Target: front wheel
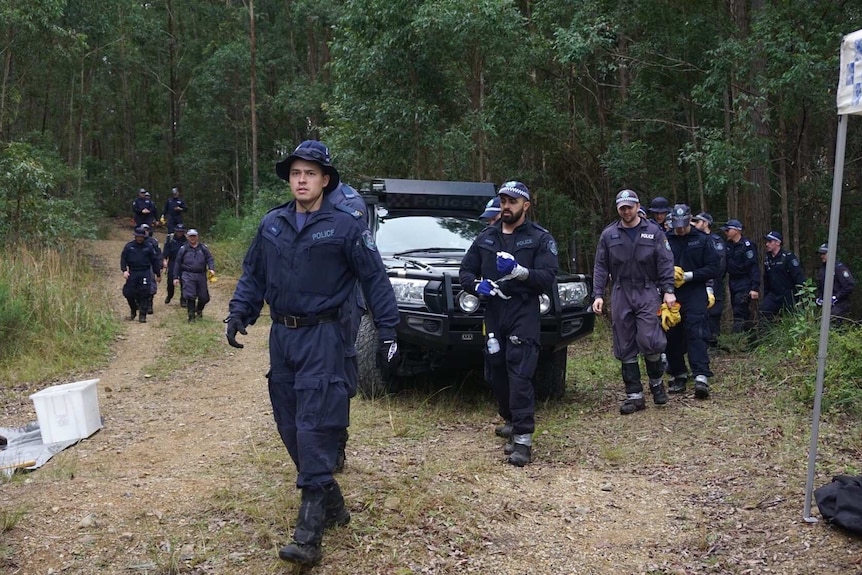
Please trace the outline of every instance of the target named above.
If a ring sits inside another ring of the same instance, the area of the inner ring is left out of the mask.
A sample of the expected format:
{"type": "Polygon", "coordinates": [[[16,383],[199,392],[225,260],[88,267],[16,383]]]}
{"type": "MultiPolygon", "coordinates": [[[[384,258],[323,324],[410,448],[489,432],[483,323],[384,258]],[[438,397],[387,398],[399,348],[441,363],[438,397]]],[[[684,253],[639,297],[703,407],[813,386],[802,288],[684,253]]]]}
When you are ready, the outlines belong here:
{"type": "Polygon", "coordinates": [[[357,353],[358,371],[358,392],[363,398],[372,399],[384,396],[391,391],[389,383],[384,380],[381,370],[377,366],[377,354],[379,343],[377,330],[370,315],[365,313],[361,320],[355,345],[357,353]]]}
{"type": "Polygon", "coordinates": [[[541,350],[533,379],[536,401],[557,400],[564,398],[566,387],[567,347],[556,350],[541,350]]]}

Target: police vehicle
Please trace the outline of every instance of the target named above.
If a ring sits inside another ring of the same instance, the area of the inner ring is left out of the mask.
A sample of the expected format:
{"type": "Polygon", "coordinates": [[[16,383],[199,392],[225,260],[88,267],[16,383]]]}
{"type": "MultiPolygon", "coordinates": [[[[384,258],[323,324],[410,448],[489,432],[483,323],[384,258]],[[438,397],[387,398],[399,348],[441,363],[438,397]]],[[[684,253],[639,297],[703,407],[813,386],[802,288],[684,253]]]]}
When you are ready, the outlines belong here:
{"type": "MultiPolygon", "coordinates": [[[[378,396],[401,388],[417,374],[444,370],[482,370],[485,339],[483,328],[484,302],[461,288],[458,277],[461,260],[485,224],[478,219],[489,199],[496,195],[493,183],[391,179],[376,179],[359,186],[369,210],[369,225],[393,286],[400,313],[400,322],[397,328],[400,361],[394,370],[384,376],[376,366],[377,334],[369,315],[363,317],[357,341],[359,369],[359,391],[366,397],[378,396]]],[[[542,315],[540,355],[534,381],[537,399],[559,399],[565,394],[567,346],[593,331],[595,317],[591,310],[592,278],[583,274],[559,273],[554,293],[540,295],[542,315]]]]}

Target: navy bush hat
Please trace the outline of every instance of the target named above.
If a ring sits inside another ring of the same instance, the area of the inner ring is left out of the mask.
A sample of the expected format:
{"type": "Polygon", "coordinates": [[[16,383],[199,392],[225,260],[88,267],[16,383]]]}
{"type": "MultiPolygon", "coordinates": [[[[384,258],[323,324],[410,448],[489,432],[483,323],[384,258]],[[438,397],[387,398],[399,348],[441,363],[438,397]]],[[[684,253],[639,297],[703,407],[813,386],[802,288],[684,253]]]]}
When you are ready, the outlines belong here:
{"type": "Polygon", "coordinates": [[[647,211],[654,213],[670,213],[670,208],[669,203],[667,199],[659,196],[653,199],[647,211]]]}
{"type": "Polygon", "coordinates": [[[134,236],[137,237],[144,237],[148,236],[146,231],[143,227],[139,226],[134,229],[134,236]]]}
{"type": "Polygon", "coordinates": [[[497,191],[498,196],[502,194],[514,198],[521,198],[530,201],[531,197],[530,193],[526,185],[517,181],[507,181],[497,191]]]}
{"type": "Polygon", "coordinates": [[[634,207],[639,203],[639,199],[636,193],[632,190],[628,189],[624,189],[619,192],[616,196],[615,201],[615,205],[618,207],[622,205],[628,205],[634,207]]]}
{"type": "Polygon", "coordinates": [[[324,193],[328,193],[336,189],[340,183],[340,176],[338,172],[331,162],[331,157],[328,147],[322,143],[316,140],[305,140],[297,146],[295,150],[282,160],[275,164],[276,172],[279,177],[284,180],[289,181],[290,167],[294,160],[300,159],[317,163],[323,168],[325,173],[329,175],[329,182],[324,188],[324,193]]]}
{"type": "Polygon", "coordinates": [[[743,231],[743,226],[741,222],[735,219],[732,219],[727,221],[725,225],[721,226],[721,229],[726,230],[730,229],[734,229],[739,231],[743,231]]]}
{"type": "Polygon", "coordinates": [[[778,241],[778,242],[783,243],[783,237],[781,233],[776,231],[771,231],[763,237],[765,238],[763,239],[778,241]]]}
{"type": "Polygon", "coordinates": [[[714,222],[714,220],[711,214],[705,212],[701,212],[691,218],[691,221],[703,221],[712,226],[714,222]]]}
{"type": "Polygon", "coordinates": [[[829,252],[827,243],[824,243],[819,246],[818,250],[817,250],[819,254],[825,254],[829,252]]]}
{"type": "Polygon", "coordinates": [[[671,212],[671,216],[673,228],[682,228],[688,226],[692,220],[690,207],[684,204],[675,204],[671,212]]]}
{"type": "Polygon", "coordinates": [[[494,197],[487,202],[484,212],[478,217],[481,219],[488,219],[500,214],[501,210],[499,197],[494,197]]]}
{"type": "Polygon", "coordinates": [[[178,224],[175,224],[174,229],[175,233],[177,231],[185,232],[186,230],[185,226],[181,223],[177,223],[178,224]]]}

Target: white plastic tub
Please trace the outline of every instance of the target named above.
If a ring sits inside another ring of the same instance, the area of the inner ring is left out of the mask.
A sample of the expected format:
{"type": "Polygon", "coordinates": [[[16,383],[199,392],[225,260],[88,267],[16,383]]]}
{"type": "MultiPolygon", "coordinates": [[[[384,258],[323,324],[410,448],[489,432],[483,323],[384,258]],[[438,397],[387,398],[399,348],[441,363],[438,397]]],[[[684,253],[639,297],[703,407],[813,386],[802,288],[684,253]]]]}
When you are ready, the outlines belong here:
{"type": "Polygon", "coordinates": [[[47,444],[65,441],[73,441],[88,437],[102,427],[96,387],[100,379],[93,379],[49,387],[30,396],[36,411],[43,443],[47,444]]]}

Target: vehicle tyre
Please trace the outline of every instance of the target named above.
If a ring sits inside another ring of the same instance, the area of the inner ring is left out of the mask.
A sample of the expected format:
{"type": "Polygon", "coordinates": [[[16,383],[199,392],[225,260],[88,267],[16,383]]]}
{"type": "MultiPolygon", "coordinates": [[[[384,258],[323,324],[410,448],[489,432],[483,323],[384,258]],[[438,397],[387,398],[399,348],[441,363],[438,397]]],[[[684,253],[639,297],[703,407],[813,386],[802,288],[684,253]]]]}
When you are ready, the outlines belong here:
{"type": "Polygon", "coordinates": [[[377,330],[370,315],[365,313],[361,320],[355,345],[357,353],[358,369],[358,392],[364,399],[372,399],[385,396],[390,390],[381,373],[376,363],[376,357],[379,345],[377,330]]]}
{"type": "Polygon", "coordinates": [[[561,399],[565,396],[566,384],[567,347],[557,350],[541,350],[533,380],[536,401],[555,400],[561,399]]]}

